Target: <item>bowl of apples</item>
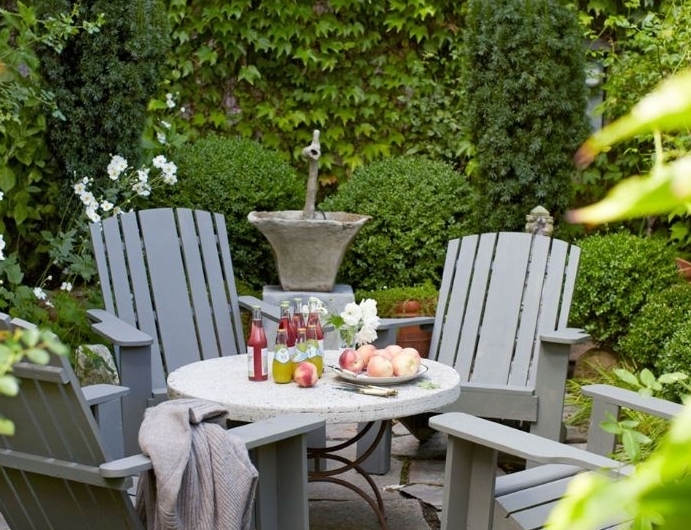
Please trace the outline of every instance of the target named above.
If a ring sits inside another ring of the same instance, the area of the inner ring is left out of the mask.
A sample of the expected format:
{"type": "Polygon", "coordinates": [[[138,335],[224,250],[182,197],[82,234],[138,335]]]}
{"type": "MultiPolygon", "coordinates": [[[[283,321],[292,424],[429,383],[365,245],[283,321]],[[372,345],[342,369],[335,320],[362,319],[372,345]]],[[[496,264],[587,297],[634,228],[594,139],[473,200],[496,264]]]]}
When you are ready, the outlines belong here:
{"type": "Polygon", "coordinates": [[[339,357],[339,365],[332,367],[339,377],[353,383],[382,385],[403,383],[415,379],[427,371],[427,367],[422,362],[418,351],[414,348],[404,348],[399,345],[392,344],[382,349],[377,349],[373,344],[365,344],[356,349],[350,348],[343,349],[339,357]]]}

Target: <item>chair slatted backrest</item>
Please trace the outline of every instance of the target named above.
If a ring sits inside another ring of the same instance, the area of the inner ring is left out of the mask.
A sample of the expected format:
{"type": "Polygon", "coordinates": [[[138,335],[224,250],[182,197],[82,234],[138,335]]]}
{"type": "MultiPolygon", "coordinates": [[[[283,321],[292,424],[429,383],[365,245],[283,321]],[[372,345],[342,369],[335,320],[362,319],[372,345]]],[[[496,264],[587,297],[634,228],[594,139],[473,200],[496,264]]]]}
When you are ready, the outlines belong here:
{"type": "Polygon", "coordinates": [[[106,309],[154,338],[152,353],[153,388],[164,388],[167,374],[181,366],[204,359],[246,352],[225,221],[222,215],[198,210],[161,208],[121,214],[91,225],[91,235],[106,309]]]}
{"type": "Polygon", "coordinates": [[[566,326],[577,272],[580,249],[561,240],[524,233],[502,232],[468,236],[449,241],[429,357],[457,368],[463,381],[489,384],[531,387],[535,382],[539,335],[566,326]]]}
{"type": "Polygon", "coordinates": [[[0,411],[14,422],[16,431],[14,435],[0,437],[0,509],[11,528],[22,529],[36,528],[61,530],[75,528],[106,530],[111,529],[142,529],[126,489],[132,482],[128,479],[107,480],[100,477],[98,468],[106,459],[98,430],[67,359],[52,356],[50,365],[44,366],[22,363],[15,364],[14,375],[21,380],[20,393],[14,397],[0,396],[0,411]]]}

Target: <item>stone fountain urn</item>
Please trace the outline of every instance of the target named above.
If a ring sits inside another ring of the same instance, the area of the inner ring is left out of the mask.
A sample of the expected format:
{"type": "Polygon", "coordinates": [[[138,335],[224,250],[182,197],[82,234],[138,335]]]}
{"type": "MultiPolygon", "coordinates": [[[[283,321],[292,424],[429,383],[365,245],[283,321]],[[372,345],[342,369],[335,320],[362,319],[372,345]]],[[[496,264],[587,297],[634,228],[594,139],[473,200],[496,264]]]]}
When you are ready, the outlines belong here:
{"type": "Polygon", "coordinates": [[[266,237],[273,249],[281,286],[284,291],[304,291],[329,292],[333,290],[338,270],[348,247],[363,225],[370,220],[370,216],[341,212],[322,212],[316,210],[315,204],[318,181],[318,160],[320,156],[319,130],[314,130],[312,143],[301,152],[309,159],[309,175],[304,209],[300,211],[250,212],[247,219],[266,237]]]}

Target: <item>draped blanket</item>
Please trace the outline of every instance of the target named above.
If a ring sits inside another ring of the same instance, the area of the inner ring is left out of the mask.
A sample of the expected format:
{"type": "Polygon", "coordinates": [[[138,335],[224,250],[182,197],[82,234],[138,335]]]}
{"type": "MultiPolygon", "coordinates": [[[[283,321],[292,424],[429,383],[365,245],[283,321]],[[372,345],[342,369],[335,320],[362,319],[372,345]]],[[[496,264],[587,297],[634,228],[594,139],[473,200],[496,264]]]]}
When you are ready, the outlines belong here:
{"type": "Polygon", "coordinates": [[[257,471],[251,462],[245,445],[238,437],[225,430],[218,422],[225,419],[226,411],[217,404],[195,399],[179,399],[167,401],[147,410],[139,432],[139,442],[142,452],[152,459],[153,469],[141,474],[138,485],[136,508],[141,519],[147,528],[154,530],[244,530],[250,528],[251,516],[258,476],[257,471]]]}

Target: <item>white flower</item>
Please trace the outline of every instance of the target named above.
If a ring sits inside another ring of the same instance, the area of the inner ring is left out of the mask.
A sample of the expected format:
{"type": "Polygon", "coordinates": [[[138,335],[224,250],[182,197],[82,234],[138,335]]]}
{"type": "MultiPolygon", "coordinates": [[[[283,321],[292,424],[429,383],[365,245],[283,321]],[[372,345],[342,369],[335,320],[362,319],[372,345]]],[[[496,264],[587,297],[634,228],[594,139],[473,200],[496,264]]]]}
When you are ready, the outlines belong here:
{"type": "Polygon", "coordinates": [[[154,168],[162,169],[165,165],[167,163],[167,159],[162,155],[158,155],[152,160],[152,164],[154,168]]]}
{"type": "Polygon", "coordinates": [[[88,219],[93,222],[97,222],[101,220],[101,216],[96,212],[97,204],[91,204],[86,207],[85,212],[88,219]]]}
{"type": "Polygon", "coordinates": [[[80,196],[87,192],[86,184],[82,181],[76,183],[72,186],[76,194],[80,196]]]}
{"type": "Polygon", "coordinates": [[[37,299],[41,300],[45,300],[47,297],[46,293],[44,291],[41,287],[36,287],[32,290],[37,299]]]}
{"type": "Polygon", "coordinates": [[[146,183],[141,181],[136,183],[132,186],[132,190],[140,196],[149,196],[151,191],[151,190],[150,186],[146,183]]]}
{"type": "Polygon", "coordinates": [[[162,120],[160,120],[161,125],[166,129],[170,129],[171,128],[171,124],[169,122],[162,120]]]}
{"type": "Polygon", "coordinates": [[[140,183],[147,183],[148,181],[149,169],[145,168],[144,168],[137,170],[137,177],[140,183]]]}
{"type": "Polygon", "coordinates": [[[373,342],[377,337],[377,333],[375,329],[367,326],[363,326],[360,330],[355,336],[355,340],[357,344],[367,344],[373,342]]]}
{"type": "Polygon", "coordinates": [[[4,253],[3,252],[6,245],[6,242],[4,241],[4,237],[1,233],[0,235],[0,261],[5,259],[4,253]]]}
{"type": "Polygon", "coordinates": [[[107,171],[108,175],[111,180],[117,180],[122,172],[128,168],[127,160],[122,157],[118,155],[114,155],[111,160],[107,167],[107,171]]]}
{"type": "Polygon", "coordinates": [[[4,198],[4,193],[0,191],[0,200],[1,202],[4,198]]]}
{"type": "Polygon", "coordinates": [[[359,305],[354,302],[351,302],[345,305],[344,311],[340,314],[347,326],[355,326],[359,325],[362,315],[362,310],[359,305]]]}
{"type": "Polygon", "coordinates": [[[164,183],[171,185],[177,183],[176,171],[177,173],[177,166],[172,162],[166,162],[161,169],[163,179],[164,183]]]}
{"type": "Polygon", "coordinates": [[[106,212],[107,212],[113,209],[114,205],[114,204],[106,200],[102,201],[100,206],[103,211],[106,212]]]}
{"type": "Polygon", "coordinates": [[[64,291],[70,292],[72,289],[72,284],[69,282],[63,282],[61,285],[60,289],[64,291]]]}
{"type": "Polygon", "coordinates": [[[371,299],[366,299],[357,304],[354,302],[347,303],[340,315],[333,315],[327,320],[334,325],[338,329],[342,339],[349,343],[353,341],[358,345],[370,343],[377,339],[377,335],[376,330],[380,323],[380,319],[377,315],[376,301],[371,299]]]}
{"type": "Polygon", "coordinates": [[[166,104],[168,108],[174,108],[176,105],[173,95],[171,93],[167,93],[166,96],[166,104]]]}
{"type": "Polygon", "coordinates": [[[97,202],[93,194],[93,193],[86,191],[88,192],[85,192],[80,195],[80,199],[82,202],[87,208],[94,207],[97,203],[97,202]]]}
{"type": "Polygon", "coordinates": [[[165,134],[161,132],[158,132],[156,135],[158,142],[162,145],[166,145],[167,142],[165,134]]]}

